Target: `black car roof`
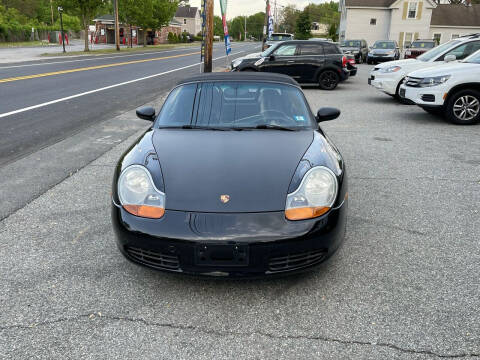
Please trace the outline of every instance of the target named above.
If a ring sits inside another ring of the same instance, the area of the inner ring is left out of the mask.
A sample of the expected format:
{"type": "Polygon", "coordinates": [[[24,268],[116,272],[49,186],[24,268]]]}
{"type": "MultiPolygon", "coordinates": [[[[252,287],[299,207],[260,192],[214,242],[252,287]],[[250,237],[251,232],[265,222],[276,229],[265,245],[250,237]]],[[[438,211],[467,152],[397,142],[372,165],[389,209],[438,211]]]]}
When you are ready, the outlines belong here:
{"type": "Polygon", "coordinates": [[[195,82],[227,81],[257,81],[259,82],[264,81],[280,83],[298,86],[300,85],[292,78],[286,75],[274,73],[254,72],[214,72],[212,73],[204,73],[190,77],[184,79],[178,82],[178,85],[195,82]]]}

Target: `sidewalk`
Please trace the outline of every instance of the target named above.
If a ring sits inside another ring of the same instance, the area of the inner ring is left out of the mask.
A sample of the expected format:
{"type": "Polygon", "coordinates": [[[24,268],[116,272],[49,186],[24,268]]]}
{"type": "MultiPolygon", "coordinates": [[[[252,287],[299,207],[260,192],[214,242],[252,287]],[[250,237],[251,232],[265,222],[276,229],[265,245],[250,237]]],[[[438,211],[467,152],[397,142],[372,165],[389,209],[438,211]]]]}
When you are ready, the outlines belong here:
{"type": "MultiPolygon", "coordinates": [[[[41,59],[43,60],[58,57],[40,56],[45,53],[52,54],[57,54],[63,52],[63,46],[56,44],[49,44],[49,45],[25,47],[4,48],[0,48],[0,64],[5,63],[15,63],[27,61],[32,61],[41,59]]],[[[84,51],[84,40],[74,39],[69,42],[69,45],[66,45],[66,51],[71,52],[84,51]]],[[[105,49],[115,49],[115,44],[89,44],[90,50],[105,49]]],[[[127,46],[121,45],[122,49],[127,46]]]]}

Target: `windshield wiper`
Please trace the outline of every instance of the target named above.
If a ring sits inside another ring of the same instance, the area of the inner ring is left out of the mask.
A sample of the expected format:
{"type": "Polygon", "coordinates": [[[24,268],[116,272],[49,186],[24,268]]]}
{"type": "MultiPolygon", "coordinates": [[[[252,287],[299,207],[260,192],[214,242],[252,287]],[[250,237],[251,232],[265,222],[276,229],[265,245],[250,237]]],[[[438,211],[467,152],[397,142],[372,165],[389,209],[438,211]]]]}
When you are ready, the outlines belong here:
{"type": "Polygon", "coordinates": [[[278,125],[270,124],[260,124],[256,126],[255,125],[255,129],[270,129],[274,130],[291,131],[296,131],[295,129],[278,125]]]}
{"type": "Polygon", "coordinates": [[[195,129],[206,130],[225,131],[230,130],[229,128],[223,127],[214,127],[206,126],[192,125],[188,124],[190,125],[174,126],[160,126],[159,129],[195,129]]]}

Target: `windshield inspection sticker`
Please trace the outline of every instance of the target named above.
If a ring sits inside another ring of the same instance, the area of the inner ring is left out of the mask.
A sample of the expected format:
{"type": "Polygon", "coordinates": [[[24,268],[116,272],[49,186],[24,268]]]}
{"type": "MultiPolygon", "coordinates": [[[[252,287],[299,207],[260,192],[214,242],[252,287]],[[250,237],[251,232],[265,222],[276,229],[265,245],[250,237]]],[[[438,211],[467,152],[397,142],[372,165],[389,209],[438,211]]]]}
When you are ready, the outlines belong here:
{"type": "Polygon", "coordinates": [[[294,116],[294,117],[297,122],[301,122],[305,121],[305,120],[304,116],[294,116]]]}

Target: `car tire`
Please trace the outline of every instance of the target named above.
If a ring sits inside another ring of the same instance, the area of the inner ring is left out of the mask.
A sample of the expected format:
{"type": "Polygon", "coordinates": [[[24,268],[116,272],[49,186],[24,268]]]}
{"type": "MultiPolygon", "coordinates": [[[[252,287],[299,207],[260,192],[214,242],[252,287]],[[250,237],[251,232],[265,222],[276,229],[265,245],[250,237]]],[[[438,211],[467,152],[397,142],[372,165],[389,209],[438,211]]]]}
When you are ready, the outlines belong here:
{"type": "Polygon", "coordinates": [[[444,114],[444,108],[442,107],[434,107],[436,108],[430,107],[422,107],[422,109],[428,113],[436,116],[440,116],[444,114]]]}
{"type": "Polygon", "coordinates": [[[334,90],[337,86],[340,81],[340,77],[336,71],[332,70],[326,70],[321,73],[320,73],[318,81],[319,83],[319,87],[324,90],[334,90]]]}
{"type": "Polygon", "coordinates": [[[454,124],[467,125],[475,124],[480,122],[480,92],[472,89],[467,89],[465,90],[461,90],[449,96],[446,106],[446,110],[445,112],[447,120],[454,124]]]}
{"type": "Polygon", "coordinates": [[[251,68],[246,68],[239,71],[244,72],[251,72],[256,71],[251,68]]]}

